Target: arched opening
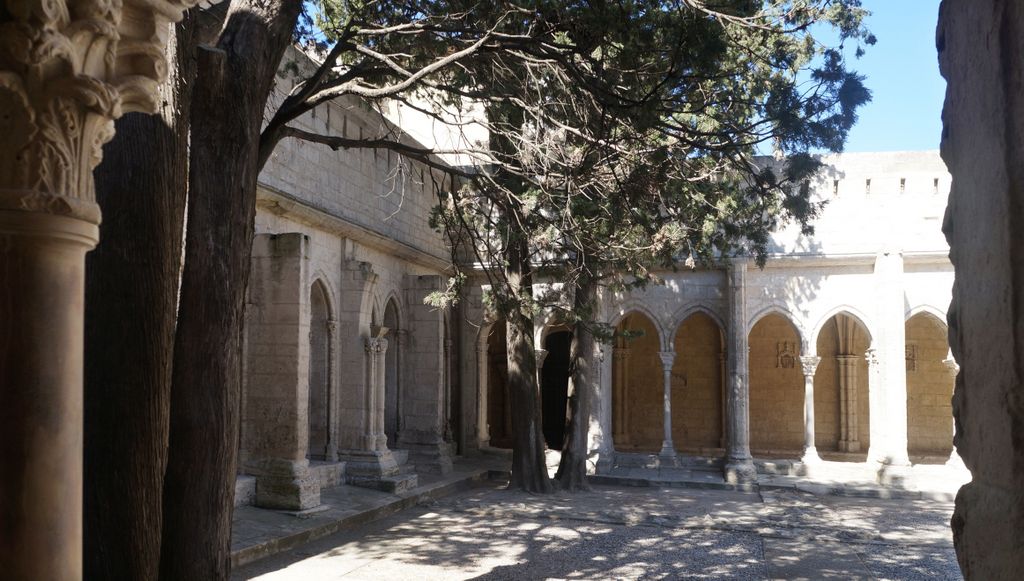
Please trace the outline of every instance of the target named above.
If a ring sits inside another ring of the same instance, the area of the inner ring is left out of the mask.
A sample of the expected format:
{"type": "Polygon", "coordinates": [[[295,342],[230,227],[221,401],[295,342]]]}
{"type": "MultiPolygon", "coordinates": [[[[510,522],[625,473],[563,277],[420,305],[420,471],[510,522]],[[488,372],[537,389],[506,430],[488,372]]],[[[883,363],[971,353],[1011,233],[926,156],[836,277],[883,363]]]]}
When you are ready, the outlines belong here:
{"type": "Polygon", "coordinates": [[[952,452],[953,422],[951,401],[955,379],[945,361],[949,352],[946,325],[930,313],[919,313],[906,321],[907,419],[908,453],[914,462],[945,462],[952,452]]]}
{"type": "Polygon", "coordinates": [[[460,391],[457,382],[458,374],[455,366],[457,347],[450,331],[449,317],[446,313],[443,319],[443,342],[444,346],[443,359],[443,380],[445,399],[443,432],[445,441],[453,443],[455,453],[461,453],[461,440],[459,436],[461,431],[461,404],[460,391]]]}
{"type": "Polygon", "coordinates": [[[490,446],[498,448],[512,448],[512,430],[510,397],[507,381],[508,375],[506,329],[505,320],[500,320],[491,325],[487,339],[487,387],[488,391],[487,404],[487,417],[489,432],[490,446]]]}
{"type": "Polygon", "coordinates": [[[660,339],[654,323],[642,313],[630,312],[616,327],[617,336],[613,356],[613,441],[616,449],[623,451],[659,451],[663,440],[663,416],[664,391],[662,365],[659,357],[660,339]]]}
{"type": "Polygon", "coordinates": [[[384,396],[385,414],[384,428],[389,446],[393,449],[398,443],[399,432],[401,428],[401,384],[400,362],[401,330],[396,303],[392,299],[387,302],[384,312],[382,326],[388,329],[388,346],[385,353],[384,378],[385,392],[384,396]]]}
{"type": "Polygon", "coordinates": [[[572,333],[568,331],[558,331],[548,334],[544,341],[544,347],[547,352],[541,372],[542,422],[542,430],[548,449],[561,450],[563,445],[567,413],[568,389],[572,333]]]}
{"type": "Polygon", "coordinates": [[[749,333],[749,429],[751,450],[763,456],[798,457],[804,445],[803,418],[804,382],[799,358],[800,338],[795,326],[783,316],[774,313],[761,318],[749,333]]]}
{"type": "Polygon", "coordinates": [[[673,441],[677,449],[698,454],[714,453],[722,446],[723,420],[724,336],[717,322],[705,313],[697,312],[686,319],[677,329],[674,339],[675,357],[672,370],[672,430],[673,441]]]}
{"type": "Polygon", "coordinates": [[[818,451],[827,459],[864,461],[870,442],[870,418],[867,352],[871,344],[871,338],[865,325],[852,315],[841,313],[830,318],[824,325],[819,333],[816,344],[817,355],[820,359],[814,378],[815,444],[818,451]]]}
{"type": "Polygon", "coordinates": [[[320,281],[316,281],[312,286],[310,293],[309,368],[308,377],[308,439],[307,458],[314,460],[324,460],[327,455],[329,412],[329,343],[331,339],[328,326],[329,314],[328,300],[326,290],[320,281]]]}

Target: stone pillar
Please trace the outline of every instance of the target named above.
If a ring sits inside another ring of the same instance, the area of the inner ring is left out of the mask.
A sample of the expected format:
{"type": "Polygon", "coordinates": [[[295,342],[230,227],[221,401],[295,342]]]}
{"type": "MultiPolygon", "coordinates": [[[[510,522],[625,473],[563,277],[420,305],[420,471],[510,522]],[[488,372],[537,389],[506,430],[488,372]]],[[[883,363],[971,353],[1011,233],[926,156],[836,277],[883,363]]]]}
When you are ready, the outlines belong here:
{"type": "Polygon", "coordinates": [[[1024,569],[1024,552],[1021,548],[1024,519],[1024,397],[1021,384],[1021,363],[1024,359],[1024,230],[1024,93],[1021,89],[1024,78],[1024,11],[1021,3],[1004,0],[942,0],[936,36],[940,70],[946,80],[941,155],[953,178],[943,225],[956,275],[947,319],[950,348],[962,370],[957,375],[953,399],[957,450],[973,477],[959,490],[951,523],[958,560],[966,579],[1016,579],[1024,569]]]}
{"type": "Polygon", "coordinates": [[[100,210],[95,201],[93,170],[102,158],[102,145],[114,136],[114,119],[128,111],[155,112],[156,90],[167,68],[163,57],[169,21],[179,20],[187,0],[125,0],[121,2],[82,0],[75,2],[5,2],[0,25],[0,278],[0,457],[0,572],[12,579],[77,579],[81,577],[83,403],[82,399],[84,254],[98,243],[100,210]]]}
{"type": "Polygon", "coordinates": [[[867,457],[867,462],[883,462],[885,455],[883,443],[876,440],[876,436],[881,439],[882,429],[874,424],[883,423],[885,415],[883,407],[884,403],[881,396],[883,390],[881,369],[878,350],[873,347],[865,351],[865,357],[868,367],[869,408],[872,419],[871,425],[872,437],[869,447],[867,457]]]}
{"type": "Polygon", "coordinates": [[[489,371],[488,366],[489,356],[487,334],[481,333],[477,343],[476,353],[477,357],[477,423],[479,448],[489,447],[490,441],[488,419],[488,409],[489,371]]]}
{"type": "Polygon", "coordinates": [[[816,449],[815,442],[814,388],[814,378],[816,369],[822,358],[815,356],[800,356],[800,361],[804,379],[804,448],[801,461],[806,464],[813,464],[821,461],[816,449]]]}
{"type": "Polygon", "coordinates": [[[365,409],[368,416],[364,438],[364,450],[377,452],[386,450],[386,437],[383,433],[383,402],[384,398],[383,389],[383,361],[387,346],[387,340],[382,337],[367,337],[364,341],[364,348],[367,360],[366,395],[365,409]]]}
{"type": "Polygon", "coordinates": [[[726,423],[728,415],[727,411],[727,372],[726,368],[727,354],[723,348],[719,355],[720,391],[720,434],[719,445],[723,450],[727,448],[728,443],[726,423]]]}
{"type": "Polygon", "coordinates": [[[403,388],[403,428],[400,435],[399,447],[408,451],[410,463],[420,472],[446,474],[452,470],[451,446],[445,439],[444,433],[448,412],[446,392],[444,312],[425,303],[426,296],[447,287],[444,278],[435,274],[406,277],[406,303],[408,307],[409,332],[403,353],[409,373],[403,388]]]}
{"type": "Polygon", "coordinates": [[[907,452],[907,391],[905,337],[905,295],[903,285],[903,258],[900,250],[890,249],[877,254],[874,274],[878,280],[877,289],[878,320],[882,322],[878,344],[872,346],[877,350],[880,381],[874,387],[881,388],[870,395],[877,398],[881,404],[878,408],[872,407],[872,427],[871,448],[877,452],[873,459],[895,466],[906,466],[910,464],[907,452]],[[880,415],[873,415],[876,410],[882,411],[880,415]]]}
{"type": "Polygon", "coordinates": [[[838,443],[839,450],[846,452],[860,452],[861,444],[859,440],[858,393],[858,386],[857,365],[860,359],[855,355],[844,354],[835,356],[839,374],[840,420],[840,437],[838,443]]]}
{"type": "Polygon", "coordinates": [[[310,474],[307,454],[309,447],[309,392],[310,329],[308,318],[303,318],[303,307],[309,299],[307,280],[309,238],[302,233],[256,234],[252,243],[250,283],[247,292],[246,357],[245,404],[242,422],[246,460],[241,469],[257,478],[256,504],[261,507],[291,510],[304,510],[320,505],[319,484],[310,474]]]}
{"type": "Polygon", "coordinates": [[[626,347],[614,347],[613,352],[613,386],[614,394],[612,403],[613,419],[613,441],[618,444],[630,444],[629,429],[628,374],[630,349],[626,347]]]}
{"type": "Polygon", "coordinates": [[[729,320],[728,324],[727,359],[729,376],[728,380],[727,401],[728,414],[727,429],[728,448],[726,454],[725,475],[727,480],[732,483],[753,481],[756,477],[756,472],[749,449],[749,376],[748,365],[749,353],[745,291],[746,260],[742,258],[733,258],[730,263],[728,275],[729,320]]]}
{"type": "MultiPolygon", "coordinates": [[[[961,469],[966,469],[962,459],[959,455],[955,444],[956,440],[956,424],[955,419],[952,419],[953,427],[953,434],[954,444],[949,458],[945,465],[961,469]]],[[[954,383],[959,372],[960,368],[950,352],[947,358],[943,362],[947,369],[954,383]]]]}
{"type": "Polygon", "coordinates": [[[336,400],[338,396],[337,379],[337,321],[330,318],[327,322],[328,346],[328,400],[327,404],[328,422],[328,429],[326,455],[326,460],[330,462],[338,461],[338,448],[336,431],[337,425],[336,400]]]}
{"type": "Polygon", "coordinates": [[[544,349],[535,349],[535,350],[537,381],[539,389],[543,387],[543,367],[545,359],[548,354],[548,350],[544,349]]]}
{"type": "Polygon", "coordinates": [[[659,456],[663,465],[667,463],[672,465],[676,464],[677,456],[672,439],[671,410],[671,374],[675,356],[675,351],[663,351],[658,353],[662,364],[664,392],[663,401],[663,441],[661,450],[659,456]]]}

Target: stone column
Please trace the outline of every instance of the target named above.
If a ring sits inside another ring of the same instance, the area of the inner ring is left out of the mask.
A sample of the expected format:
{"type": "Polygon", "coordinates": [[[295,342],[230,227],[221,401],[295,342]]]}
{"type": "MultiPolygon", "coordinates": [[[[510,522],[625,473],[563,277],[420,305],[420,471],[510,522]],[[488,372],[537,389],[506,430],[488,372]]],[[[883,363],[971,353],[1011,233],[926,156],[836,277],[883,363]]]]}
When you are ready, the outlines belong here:
{"type": "Polygon", "coordinates": [[[883,462],[884,456],[883,443],[877,440],[875,435],[882,431],[873,425],[884,421],[884,404],[881,400],[882,383],[881,370],[878,351],[873,347],[864,352],[868,367],[868,377],[869,407],[872,420],[872,438],[869,444],[867,458],[868,462],[883,462]]]}
{"type": "MultiPolygon", "coordinates": [[[[947,466],[955,467],[961,469],[966,469],[962,459],[959,455],[955,444],[956,440],[956,422],[953,418],[953,428],[954,444],[949,458],[946,463],[947,466]]],[[[947,358],[943,362],[946,367],[954,383],[960,368],[950,352],[947,358]]]]}
{"type": "Polygon", "coordinates": [[[59,1],[5,2],[0,19],[0,274],[0,358],[0,572],[12,579],[77,579],[81,577],[83,402],[82,398],[84,254],[98,243],[100,210],[95,201],[93,170],[102,158],[102,145],[114,136],[114,119],[129,111],[154,112],[157,88],[165,73],[164,50],[169,22],[179,19],[188,0],[59,1]]]}
{"type": "Polygon", "coordinates": [[[620,444],[630,444],[629,429],[628,381],[629,376],[628,372],[630,349],[625,347],[614,347],[613,352],[613,384],[614,396],[611,404],[614,418],[613,423],[613,442],[620,444]]]}
{"type": "Polygon", "coordinates": [[[444,397],[442,415],[442,428],[443,440],[446,442],[454,442],[455,438],[452,428],[452,421],[451,412],[453,395],[452,390],[453,383],[452,378],[452,355],[454,343],[453,339],[446,337],[443,341],[443,367],[442,380],[444,397]]]}
{"type": "Polygon", "coordinates": [[[373,366],[375,371],[375,381],[373,390],[374,398],[374,405],[372,409],[374,429],[373,433],[375,440],[374,450],[381,451],[388,451],[387,438],[384,428],[385,406],[385,360],[389,342],[386,338],[381,337],[377,340],[373,355],[375,362],[373,366]]]}
{"type": "Polygon", "coordinates": [[[326,460],[330,462],[338,461],[338,448],[336,431],[337,425],[336,400],[338,396],[337,379],[337,321],[330,318],[327,322],[328,346],[328,400],[327,404],[328,422],[328,427],[326,455],[326,460]]]}
{"type": "Polygon", "coordinates": [[[872,430],[871,447],[882,452],[881,459],[884,463],[895,466],[909,466],[907,450],[907,396],[905,334],[905,295],[903,285],[903,258],[900,250],[890,249],[878,254],[875,267],[875,275],[878,280],[877,287],[878,321],[884,321],[880,330],[880,340],[877,346],[879,371],[881,375],[880,390],[871,395],[878,396],[882,413],[871,417],[872,425],[879,427],[879,439],[874,438],[876,432],[872,430]],[[881,449],[875,442],[882,442],[886,449],[881,449]]]}
{"type": "Polygon", "coordinates": [[[477,342],[477,396],[478,400],[477,411],[477,423],[479,447],[483,448],[489,446],[490,442],[488,420],[488,401],[489,379],[488,361],[489,357],[487,335],[482,332],[477,342]]]}
{"type": "Polygon", "coordinates": [[[367,337],[364,341],[367,368],[365,409],[367,414],[366,429],[364,436],[364,450],[369,451],[380,451],[379,438],[383,425],[382,405],[383,401],[383,394],[379,392],[383,386],[382,361],[381,354],[386,344],[386,339],[378,337],[367,337]]]}
{"type": "Polygon", "coordinates": [[[724,349],[719,353],[720,393],[720,434],[719,445],[723,450],[727,448],[728,441],[726,424],[728,415],[727,410],[727,372],[726,368],[727,354],[724,349]]]}
{"type": "Polygon", "coordinates": [[[542,388],[543,370],[544,362],[549,351],[545,349],[535,349],[536,368],[538,388],[542,388]]]}
{"type": "Polygon", "coordinates": [[[816,369],[822,358],[815,356],[800,356],[800,361],[804,379],[804,448],[801,461],[806,464],[813,464],[821,461],[816,449],[815,442],[814,390],[814,378],[816,369]]]}
{"type": "Polygon", "coordinates": [[[663,351],[658,353],[662,364],[664,392],[663,401],[663,443],[659,456],[663,465],[667,463],[672,465],[676,464],[677,456],[672,439],[671,388],[671,374],[675,356],[675,352],[671,351],[663,351]]]}
{"type": "Polygon", "coordinates": [[[727,349],[728,377],[727,404],[728,412],[727,431],[728,447],[726,455],[725,474],[727,480],[732,483],[753,481],[756,477],[756,472],[749,449],[749,376],[748,366],[749,351],[745,297],[746,260],[742,258],[733,258],[730,263],[728,274],[729,319],[727,349]]]}
{"type": "Polygon", "coordinates": [[[840,435],[838,446],[840,451],[849,452],[859,452],[861,445],[859,439],[858,385],[857,366],[859,359],[856,355],[843,354],[835,356],[839,373],[840,413],[840,435]]]}

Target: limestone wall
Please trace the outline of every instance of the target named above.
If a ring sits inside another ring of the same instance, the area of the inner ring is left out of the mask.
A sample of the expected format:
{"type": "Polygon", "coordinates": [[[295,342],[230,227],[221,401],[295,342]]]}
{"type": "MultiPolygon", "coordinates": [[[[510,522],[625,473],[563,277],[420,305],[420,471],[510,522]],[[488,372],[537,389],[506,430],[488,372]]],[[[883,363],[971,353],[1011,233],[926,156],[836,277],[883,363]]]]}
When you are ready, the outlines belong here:
{"type": "Polygon", "coordinates": [[[951,402],[953,389],[953,379],[945,362],[948,351],[945,325],[930,314],[922,313],[911,317],[906,324],[907,352],[907,398],[908,451],[911,455],[930,456],[944,461],[952,450],[953,431],[951,402]]]}
{"type": "Polygon", "coordinates": [[[673,441],[677,450],[699,452],[703,449],[720,448],[722,443],[723,388],[722,384],[723,348],[723,338],[718,324],[705,313],[696,313],[686,319],[679,327],[675,334],[674,346],[676,355],[672,370],[672,419],[673,441]]]}
{"type": "Polygon", "coordinates": [[[750,333],[749,375],[750,379],[750,444],[753,451],[792,451],[802,449],[804,443],[803,422],[804,381],[799,360],[800,340],[796,330],[790,322],[780,315],[769,314],[757,322],[750,333]]]}

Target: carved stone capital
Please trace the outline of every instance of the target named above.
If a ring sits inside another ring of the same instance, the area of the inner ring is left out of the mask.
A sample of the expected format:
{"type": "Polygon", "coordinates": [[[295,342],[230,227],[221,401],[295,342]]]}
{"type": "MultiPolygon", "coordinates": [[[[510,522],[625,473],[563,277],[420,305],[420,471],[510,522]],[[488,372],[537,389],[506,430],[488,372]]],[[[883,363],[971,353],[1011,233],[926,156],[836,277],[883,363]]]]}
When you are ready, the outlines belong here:
{"type": "Polygon", "coordinates": [[[72,3],[65,0],[32,0],[25,2],[6,2],[8,16],[0,26],[0,209],[62,215],[98,224],[101,214],[96,204],[92,171],[102,160],[102,146],[114,136],[113,121],[126,111],[155,112],[158,86],[166,78],[167,68],[164,52],[170,23],[179,20],[183,12],[194,0],[123,0],[84,0],[72,3]]]}
{"type": "Polygon", "coordinates": [[[817,356],[800,356],[799,358],[803,374],[807,377],[813,377],[817,367],[821,360],[821,358],[817,356]]]}
{"type": "Polygon", "coordinates": [[[374,354],[378,354],[387,350],[388,343],[387,339],[380,337],[368,337],[364,339],[364,349],[367,353],[374,354]]]}

